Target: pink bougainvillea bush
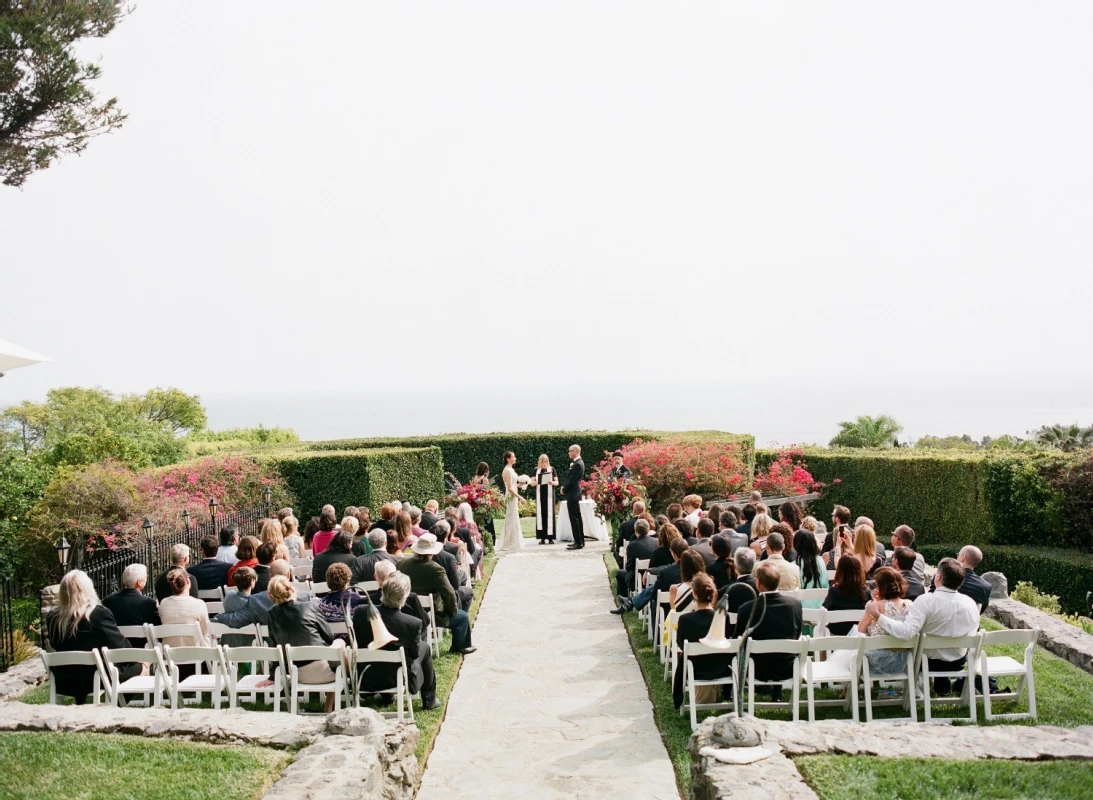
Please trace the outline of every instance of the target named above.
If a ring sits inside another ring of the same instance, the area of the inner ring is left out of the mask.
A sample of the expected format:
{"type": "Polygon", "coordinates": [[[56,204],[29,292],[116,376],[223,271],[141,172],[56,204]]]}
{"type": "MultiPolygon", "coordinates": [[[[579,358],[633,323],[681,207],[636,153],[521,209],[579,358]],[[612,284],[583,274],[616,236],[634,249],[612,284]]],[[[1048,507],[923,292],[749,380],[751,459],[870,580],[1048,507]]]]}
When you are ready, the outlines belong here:
{"type": "Polygon", "coordinates": [[[780,451],[777,456],[766,469],[757,471],[754,482],[754,488],[762,492],[765,497],[786,497],[823,491],[824,484],[817,482],[809,471],[804,460],[805,455],[803,449],[791,447],[780,451]]]}
{"type": "MultiPolygon", "coordinates": [[[[632,472],[634,479],[643,485],[654,508],[661,510],[669,503],[679,501],[685,494],[697,494],[706,497],[725,497],[748,488],[751,482],[742,446],[736,443],[666,438],[657,441],[637,439],[622,448],[626,464],[632,472]]],[[[609,470],[611,465],[608,457],[596,468],[602,472],[609,470]]]]}

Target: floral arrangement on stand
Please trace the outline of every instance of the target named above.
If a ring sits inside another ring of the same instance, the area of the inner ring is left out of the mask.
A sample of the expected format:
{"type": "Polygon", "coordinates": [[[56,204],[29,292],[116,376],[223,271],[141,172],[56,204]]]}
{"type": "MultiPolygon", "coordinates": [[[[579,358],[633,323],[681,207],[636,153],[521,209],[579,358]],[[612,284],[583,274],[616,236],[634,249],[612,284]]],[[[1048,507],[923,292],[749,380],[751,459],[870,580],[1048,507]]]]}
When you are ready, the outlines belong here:
{"type": "Polygon", "coordinates": [[[471,507],[476,524],[484,535],[488,532],[492,534],[491,520],[497,517],[503,517],[505,508],[503,495],[500,490],[492,486],[487,487],[465,484],[448,496],[448,505],[456,506],[464,502],[468,503],[471,507]]]}
{"type": "Polygon", "coordinates": [[[644,484],[634,480],[622,480],[611,478],[607,475],[611,465],[609,461],[606,466],[602,462],[590,479],[581,483],[586,496],[596,502],[596,513],[611,525],[612,531],[617,531],[619,524],[631,516],[631,508],[636,501],[646,499],[647,494],[644,484]]]}

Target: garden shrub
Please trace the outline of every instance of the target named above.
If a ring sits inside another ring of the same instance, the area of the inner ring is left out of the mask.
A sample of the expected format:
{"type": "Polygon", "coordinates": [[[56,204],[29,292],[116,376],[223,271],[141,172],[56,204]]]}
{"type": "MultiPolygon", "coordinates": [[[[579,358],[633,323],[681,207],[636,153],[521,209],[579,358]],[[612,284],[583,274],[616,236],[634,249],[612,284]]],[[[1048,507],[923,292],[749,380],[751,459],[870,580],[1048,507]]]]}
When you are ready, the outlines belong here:
{"type": "MultiPolygon", "coordinates": [[[[705,498],[722,497],[750,488],[752,477],[746,466],[742,445],[737,442],[674,437],[652,440],[636,439],[621,448],[634,479],[644,484],[653,507],[657,511],[663,511],[669,503],[678,501],[688,494],[697,494],[705,498]]],[[[610,468],[609,458],[600,463],[600,469],[610,468]]]]}

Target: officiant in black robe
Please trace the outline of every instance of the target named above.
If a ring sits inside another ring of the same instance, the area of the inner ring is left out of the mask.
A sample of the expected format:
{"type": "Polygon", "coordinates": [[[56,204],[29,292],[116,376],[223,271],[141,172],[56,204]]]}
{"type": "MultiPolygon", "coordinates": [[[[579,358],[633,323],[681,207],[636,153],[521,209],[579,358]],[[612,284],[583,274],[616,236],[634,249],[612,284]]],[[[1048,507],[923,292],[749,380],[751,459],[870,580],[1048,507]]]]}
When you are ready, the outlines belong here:
{"type": "Polygon", "coordinates": [[[545,454],[540,456],[538,466],[533,478],[536,491],[536,536],[540,545],[545,544],[554,544],[556,540],[556,527],[554,490],[558,483],[558,475],[549,463],[549,459],[545,454]]]}

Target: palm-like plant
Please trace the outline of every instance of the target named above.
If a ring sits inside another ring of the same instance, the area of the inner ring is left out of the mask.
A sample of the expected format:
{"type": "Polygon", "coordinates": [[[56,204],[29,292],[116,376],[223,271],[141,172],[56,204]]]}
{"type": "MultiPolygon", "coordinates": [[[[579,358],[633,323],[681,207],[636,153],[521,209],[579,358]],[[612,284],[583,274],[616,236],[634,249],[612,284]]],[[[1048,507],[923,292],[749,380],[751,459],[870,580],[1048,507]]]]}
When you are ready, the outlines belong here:
{"type": "Polygon", "coordinates": [[[843,421],[839,423],[840,431],[828,444],[833,447],[874,448],[890,448],[897,444],[896,437],[903,429],[902,425],[890,415],[882,415],[875,417],[865,415],[857,417],[854,421],[843,421]]]}
{"type": "Polygon", "coordinates": [[[1064,425],[1056,424],[1042,427],[1034,433],[1036,440],[1047,445],[1065,452],[1070,452],[1093,447],[1093,426],[1082,428],[1076,424],[1064,425]]]}

